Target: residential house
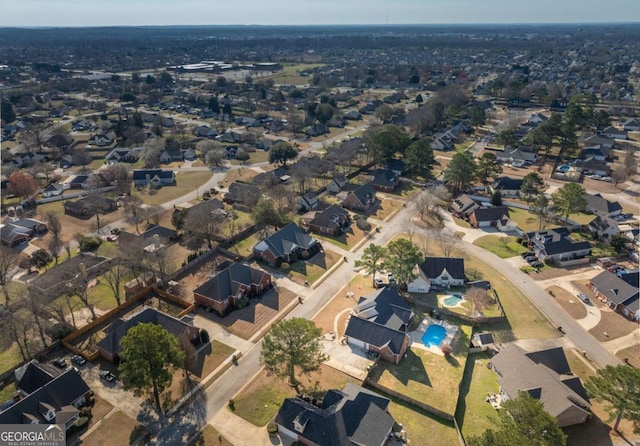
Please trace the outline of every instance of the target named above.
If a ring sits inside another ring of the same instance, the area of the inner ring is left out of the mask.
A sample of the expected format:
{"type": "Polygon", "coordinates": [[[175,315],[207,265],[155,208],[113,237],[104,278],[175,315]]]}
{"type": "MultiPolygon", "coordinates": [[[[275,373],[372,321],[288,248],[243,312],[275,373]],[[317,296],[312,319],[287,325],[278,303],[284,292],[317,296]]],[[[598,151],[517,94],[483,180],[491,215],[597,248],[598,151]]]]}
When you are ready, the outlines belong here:
{"type": "Polygon", "coordinates": [[[517,398],[520,392],[525,392],[542,403],[546,412],[556,418],[560,427],[565,427],[586,422],[590,417],[590,403],[587,393],[578,377],[572,373],[565,355],[563,349],[559,347],[533,352],[527,352],[515,344],[511,343],[503,347],[490,361],[490,367],[499,375],[500,396],[503,401],[517,398]]]}
{"type": "Polygon", "coordinates": [[[99,147],[103,147],[108,146],[112,144],[114,140],[112,138],[105,134],[94,134],[89,138],[88,143],[88,144],[97,146],[99,147]]]}
{"type": "Polygon", "coordinates": [[[330,389],[320,403],[299,397],[285,399],[274,420],[280,434],[302,444],[320,446],[386,446],[395,421],[388,411],[390,400],[372,391],[348,382],[342,390],[330,389]]]}
{"type": "Polygon", "coordinates": [[[349,110],[343,114],[343,118],[349,120],[361,120],[362,116],[360,112],[356,110],[349,110]]]}
{"type": "Polygon", "coordinates": [[[9,406],[4,405],[0,413],[0,424],[4,425],[13,424],[58,424],[64,426],[65,430],[69,430],[80,417],[80,407],[85,404],[91,390],[77,371],[72,368],[61,371],[48,364],[41,364],[36,359],[15,370],[17,392],[14,394],[13,403],[9,406]]]}
{"type": "Polygon", "coordinates": [[[184,157],[182,151],[178,148],[174,148],[172,149],[165,149],[159,158],[159,161],[163,163],[168,163],[176,161],[182,161],[184,157]]]}
{"type": "Polygon", "coordinates": [[[42,197],[47,198],[61,195],[64,191],[65,190],[63,185],[56,183],[51,183],[41,191],[42,197]]]}
{"type": "Polygon", "coordinates": [[[346,177],[342,176],[335,176],[328,185],[327,189],[330,193],[337,194],[348,184],[348,181],[346,177]]]}
{"type": "Polygon", "coordinates": [[[492,194],[498,191],[501,193],[502,197],[520,197],[520,190],[524,181],[520,178],[500,177],[490,186],[490,189],[492,194]]]}
{"type": "Polygon", "coordinates": [[[528,241],[530,247],[541,260],[562,261],[585,258],[591,254],[591,246],[588,242],[584,241],[577,242],[569,238],[569,230],[566,228],[556,228],[547,230],[535,231],[523,234],[523,239],[528,241]]]}
{"type": "Polygon", "coordinates": [[[594,145],[582,148],[580,153],[581,159],[585,160],[590,158],[598,162],[602,163],[606,162],[610,155],[611,149],[599,144],[594,145]]]}
{"type": "Polygon", "coordinates": [[[278,167],[278,168],[265,172],[260,173],[253,178],[253,183],[257,185],[264,185],[268,186],[273,185],[280,183],[285,183],[290,180],[291,177],[289,173],[289,169],[285,167],[278,167]]]}
{"type": "Polygon", "coordinates": [[[238,182],[234,182],[229,185],[228,191],[224,196],[223,201],[232,204],[238,204],[250,208],[254,206],[262,195],[260,190],[256,185],[238,182]]]}
{"type": "Polygon", "coordinates": [[[510,164],[515,167],[522,167],[526,165],[534,164],[537,160],[537,156],[535,153],[524,151],[518,148],[509,148],[501,152],[496,152],[496,160],[500,162],[510,164]]]}
{"type": "Polygon", "coordinates": [[[115,148],[108,153],[105,157],[105,160],[110,164],[115,164],[120,162],[127,163],[133,163],[137,162],[140,156],[142,149],[140,146],[135,148],[115,148]]]}
{"type": "Polygon", "coordinates": [[[188,161],[192,161],[196,160],[196,151],[192,148],[190,147],[183,152],[183,155],[184,159],[188,161]]]}
{"type": "Polygon", "coordinates": [[[455,217],[467,219],[471,212],[480,206],[472,197],[466,194],[462,194],[452,201],[452,204],[450,210],[455,217]]]}
{"type": "Polygon", "coordinates": [[[611,126],[608,127],[599,132],[600,135],[607,138],[616,139],[627,139],[628,135],[626,130],[621,130],[611,126]]]}
{"type": "Polygon", "coordinates": [[[598,134],[594,134],[585,138],[583,141],[586,146],[590,146],[599,145],[609,150],[615,149],[615,139],[608,138],[598,134]]]}
{"type": "Polygon", "coordinates": [[[6,223],[4,224],[0,224],[0,241],[4,246],[14,247],[24,243],[28,243],[30,239],[30,231],[27,229],[21,227],[15,226],[10,223],[6,223]]]}
{"type": "Polygon", "coordinates": [[[142,248],[148,252],[152,252],[157,251],[170,244],[175,243],[178,239],[178,234],[175,230],[162,226],[156,225],[152,225],[141,234],[135,234],[125,231],[121,232],[118,237],[118,242],[119,246],[134,246],[138,244],[142,244],[142,248]]]}
{"type": "Polygon", "coordinates": [[[184,336],[190,341],[197,339],[201,330],[193,324],[193,317],[188,315],[179,319],[163,312],[152,307],[148,307],[127,318],[118,318],[110,325],[104,329],[104,337],[97,343],[97,348],[103,358],[111,362],[118,362],[122,351],[121,342],[122,338],[126,335],[129,329],[143,323],[150,323],[161,326],[171,333],[178,339],[184,336]]]}
{"type": "Polygon", "coordinates": [[[398,364],[409,346],[410,340],[407,330],[413,316],[410,306],[398,295],[396,290],[389,287],[385,287],[360,298],[349,318],[345,332],[345,338],[350,346],[362,349],[366,352],[373,352],[386,361],[398,364]]]}
{"type": "Polygon", "coordinates": [[[66,180],[66,181],[71,189],[83,189],[87,188],[87,181],[89,177],[88,175],[77,175],[73,177],[66,180]]]}
{"type": "Polygon", "coordinates": [[[202,126],[198,126],[194,128],[192,132],[194,136],[198,137],[202,137],[212,139],[218,136],[218,132],[214,129],[210,128],[209,126],[203,125],[202,126]]]}
{"type": "Polygon", "coordinates": [[[346,227],[348,227],[351,222],[351,220],[348,212],[339,205],[332,205],[323,210],[316,212],[314,217],[308,223],[310,230],[315,233],[336,236],[340,235],[346,227]]]}
{"type": "Polygon", "coordinates": [[[575,167],[581,169],[585,175],[594,175],[607,176],[610,174],[611,168],[604,162],[597,161],[596,159],[591,157],[587,157],[587,158],[575,161],[575,167]]]}
{"type": "Polygon", "coordinates": [[[454,146],[453,139],[449,135],[442,133],[435,135],[431,143],[431,147],[435,150],[446,151],[453,150],[454,146]]]}
{"type": "Polygon", "coordinates": [[[425,261],[417,265],[418,275],[416,279],[407,285],[407,290],[411,293],[429,293],[432,289],[439,288],[461,287],[465,285],[466,278],[465,274],[464,259],[460,258],[436,257],[425,257],[425,261]]]}
{"type": "Polygon", "coordinates": [[[477,207],[470,212],[468,216],[471,226],[478,228],[494,227],[502,231],[514,230],[514,224],[510,219],[509,208],[506,206],[494,206],[492,207],[477,207]]]}
{"type": "Polygon", "coordinates": [[[72,131],[77,132],[90,130],[93,126],[91,122],[90,121],[85,119],[74,123],[72,125],[72,131]]]}
{"type": "Polygon", "coordinates": [[[586,211],[597,215],[604,218],[608,217],[610,218],[615,217],[621,214],[623,209],[621,205],[617,202],[612,202],[604,198],[599,194],[592,195],[588,194],[586,197],[587,201],[587,204],[585,208],[586,211]]]}
{"type": "Polygon", "coordinates": [[[628,132],[629,131],[640,131],[640,120],[637,118],[630,118],[621,123],[621,125],[623,130],[628,132]]]}
{"type": "Polygon", "coordinates": [[[588,226],[589,230],[597,235],[602,238],[610,238],[611,236],[619,234],[620,232],[617,222],[613,219],[608,217],[602,217],[598,216],[590,222],[588,226]]]}
{"type": "Polygon", "coordinates": [[[67,200],[63,205],[65,214],[82,217],[86,217],[93,216],[96,212],[103,213],[108,213],[117,210],[118,206],[116,201],[105,197],[101,195],[89,195],[91,196],[82,197],[75,201],[67,200]]]}
{"type": "Polygon", "coordinates": [[[253,255],[269,264],[278,266],[283,262],[291,263],[301,258],[307,258],[311,257],[323,249],[318,240],[310,236],[303,231],[294,223],[290,223],[257,244],[253,247],[253,255]]]}
{"type": "Polygon", "coordinates": [[[193,291],[195,304],[210,309],[223,316],[233,309],[246,304],[246,300],[253,297],[257,297],[273,287],[271,275],[261,270],[249,266],[243,263],[231,263],[193,291]]]}
{"type": "Polygon", "coordinates": [[[46,224],[38,220],[29,218],[21,218],[19,219],[8,220],[4,222],[13,226],[19,228],[27,233],[30,237],[42,234],[47,232],[47,228],[46,224]]]}
{"type": "Polygon", "coordinates": [[[369,182],[349,192],[342,202],[341,205],[345,208],[352,210],[365,212],[370,210],[377,204],[376,191],[371,182],[369,182]]]}
{"type": "Polygon", "coordinates": [[[156,169],[134,169],[132,176],[133,182],[135,186],[143,187],[148,186],[157,187],[171,185],[175,185],[176,181],[174,172],[170,170],[156,169]]]}
{"type": "Polygon", "coordinates": [[[313,192],[308,192],[300,197],[298,203],[300,207],[303,211],[310,211],[315,209],[318,207],[319,201],[318,196],[313,192]]]}
{"type": "Polygon", "coordinates": [[[548,117],[540,113],[533,113],[529,119],[529,122],[537,125],[546,122],[548,119],[548,117]]]}
{"type": "Polygon", "coordinates": [[[379,191],[387,192],[391,192],[399,185],[400,181],[400,177],[394,171],[387,169],[379,170],[373,173],[373,178],[371,182],[373,188],[379,191]]]}
{"type": "Polygon", "coordinates": [[[305,133],[307,137],[315,137],[330,133],[329,132],[329,128],[327,125],[323,124],[314,124],[314,125],[307,129],[305,133]]]}
{"type": "Polygon", "coordinates": [[[592,279],[589,285],[596,295],[596,297],[605,303],[614,310],[622,314],[629,319],[636,321],[640,320],[640,311],[639,270],[636,269],[615,274],[608,271],[604,271],[592,279]]]}
{"type": "Polygon", "coordinates": [[[406,169],[406,165],[404,161],[400,159],[388,159],[386,162],[386,167],[387,169],[392,171],[399,177],[403,174],[406,169]]]}

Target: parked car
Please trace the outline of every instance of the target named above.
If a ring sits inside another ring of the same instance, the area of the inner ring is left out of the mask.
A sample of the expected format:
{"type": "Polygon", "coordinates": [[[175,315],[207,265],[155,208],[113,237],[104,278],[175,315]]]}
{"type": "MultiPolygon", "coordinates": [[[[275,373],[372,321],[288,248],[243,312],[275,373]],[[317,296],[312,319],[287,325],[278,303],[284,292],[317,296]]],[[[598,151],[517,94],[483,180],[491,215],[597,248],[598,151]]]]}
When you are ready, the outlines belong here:
{"type": "Polygon", "coordinates": [[[612,182],[612,177],[606,176],[605,176],[600,179],[603,181],[608,182],[612,182]]]}
{"type": "Polygon", "coordinates": [[[594,180],[602,180],[602,177],[599,175],[591,175],[590,178],[594,180]]]}
{"type": "Polygon", "coordinates": [[[529,256],[524,259],[529,263],[530,263],[540,260],[535,256],[529,256]]]}
{"type": "Polygon", "coordinates": [[[375,278],[374,279],[374,287],[377,288],[381,288],[385,286],[384,282],[379,278],[377,277],[375,278]]]}
{"type": "Polygon", "coordinates": [[[59,358],[55,358],[52,362],[56,367],[61,368],[66,368],[67,366],[67,362],[64,358],[58,357],[59,358]]]}
{"type": "Polygon", "coordinates": [[[107,242],[108,241],[113,242],[117,241],[118,236],[113,234],[106,237],[107,242]]]}
{"type": "Polygon", "coordinates": [[[387,276],[388,281],[389,283],[394,282],[395,282],[395,276],[394,278],[393,274],[389,273],[387,276]]]}
{"type": "Polygon", "coordinates": [[[619,271],[624,269],[624,267],[620,265],[614,264],[610,266],[606,269],[610,272],[615,273],[619,271]]]}
{"type": "Polygon", "coordinates": [[[531,262],[530,263],[531,266],[535,268],[540,268],[544,266],[544,263],[538,260],[537,261],[531,262]]]}
{"type": "Polygon", "coordinates": [[[116,381],[116,377],[112,372],[105,370],[101,370],[99,373],[100,378],[101,378],[108,382],[114,382],[116,381]]]}
{"type": "Polygon", "coordinates": [[[535,253],[532,251],[525,251],[527,252],[523,252],[521,255],[522,258],[526,258],[530,256],[535,256],[535,253]]]}
{"type": "Polygon", "coordinates": [[[583,293],[577,293],[577,297],[583,301],[583,302],[588,303],[590,302],[589,298],[583,293]]]}
{"type": "Polygon", "coordinates": [[[86,359],[79,355],[74,355],[71,357],[71,361],[75,364],[81,366],[82,366],[87,363],[86,359]]]}

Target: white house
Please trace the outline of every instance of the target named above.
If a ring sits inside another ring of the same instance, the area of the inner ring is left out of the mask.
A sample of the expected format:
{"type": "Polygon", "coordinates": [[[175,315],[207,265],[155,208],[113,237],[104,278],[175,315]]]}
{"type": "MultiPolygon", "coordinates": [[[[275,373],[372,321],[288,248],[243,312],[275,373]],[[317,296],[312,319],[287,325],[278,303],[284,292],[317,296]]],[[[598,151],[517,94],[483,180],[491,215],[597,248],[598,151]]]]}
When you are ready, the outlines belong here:
{"type": "Polygon", "coordinates": [[[464,286],[465,282],[464,259],[460,258],[434,257],[426,257],[424,262],[418,265],[418,276],[415,280],[408,284],[407,290],[411,293],[428,293],[434,288],[448,288],[452,286],[464,286]]]}

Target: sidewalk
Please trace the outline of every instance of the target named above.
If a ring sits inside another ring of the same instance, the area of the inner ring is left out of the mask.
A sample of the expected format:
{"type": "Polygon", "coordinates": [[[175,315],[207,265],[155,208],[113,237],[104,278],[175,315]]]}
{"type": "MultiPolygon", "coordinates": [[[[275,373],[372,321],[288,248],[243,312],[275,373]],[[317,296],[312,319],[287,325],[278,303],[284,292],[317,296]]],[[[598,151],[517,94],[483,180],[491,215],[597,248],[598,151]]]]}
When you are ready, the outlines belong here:
{"type": "Polygon", "coordinates": [[[640,332],[636,330],[629,334],[613,340],[601,343],[608,350],[614,354],[619,351],[628,347],[635,346],[633,345],[640,347],[640,332]]]}

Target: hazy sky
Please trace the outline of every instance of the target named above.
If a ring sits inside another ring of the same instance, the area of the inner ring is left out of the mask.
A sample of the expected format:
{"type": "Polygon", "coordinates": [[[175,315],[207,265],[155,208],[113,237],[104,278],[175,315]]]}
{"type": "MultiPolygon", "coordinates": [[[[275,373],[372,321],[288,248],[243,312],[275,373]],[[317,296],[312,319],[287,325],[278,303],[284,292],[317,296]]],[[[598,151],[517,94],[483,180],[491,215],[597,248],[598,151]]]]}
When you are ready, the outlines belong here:
{"type": "Polygon", "coordinates": [[[106,26],[110,25],[251,24],[275,25],[284,24],[335,24],[482,23],[539,23],[640,22],[640,0],[315,0],[239,0],[233,1],[197,0],[0,0],[0,26],[106,26]]]}

